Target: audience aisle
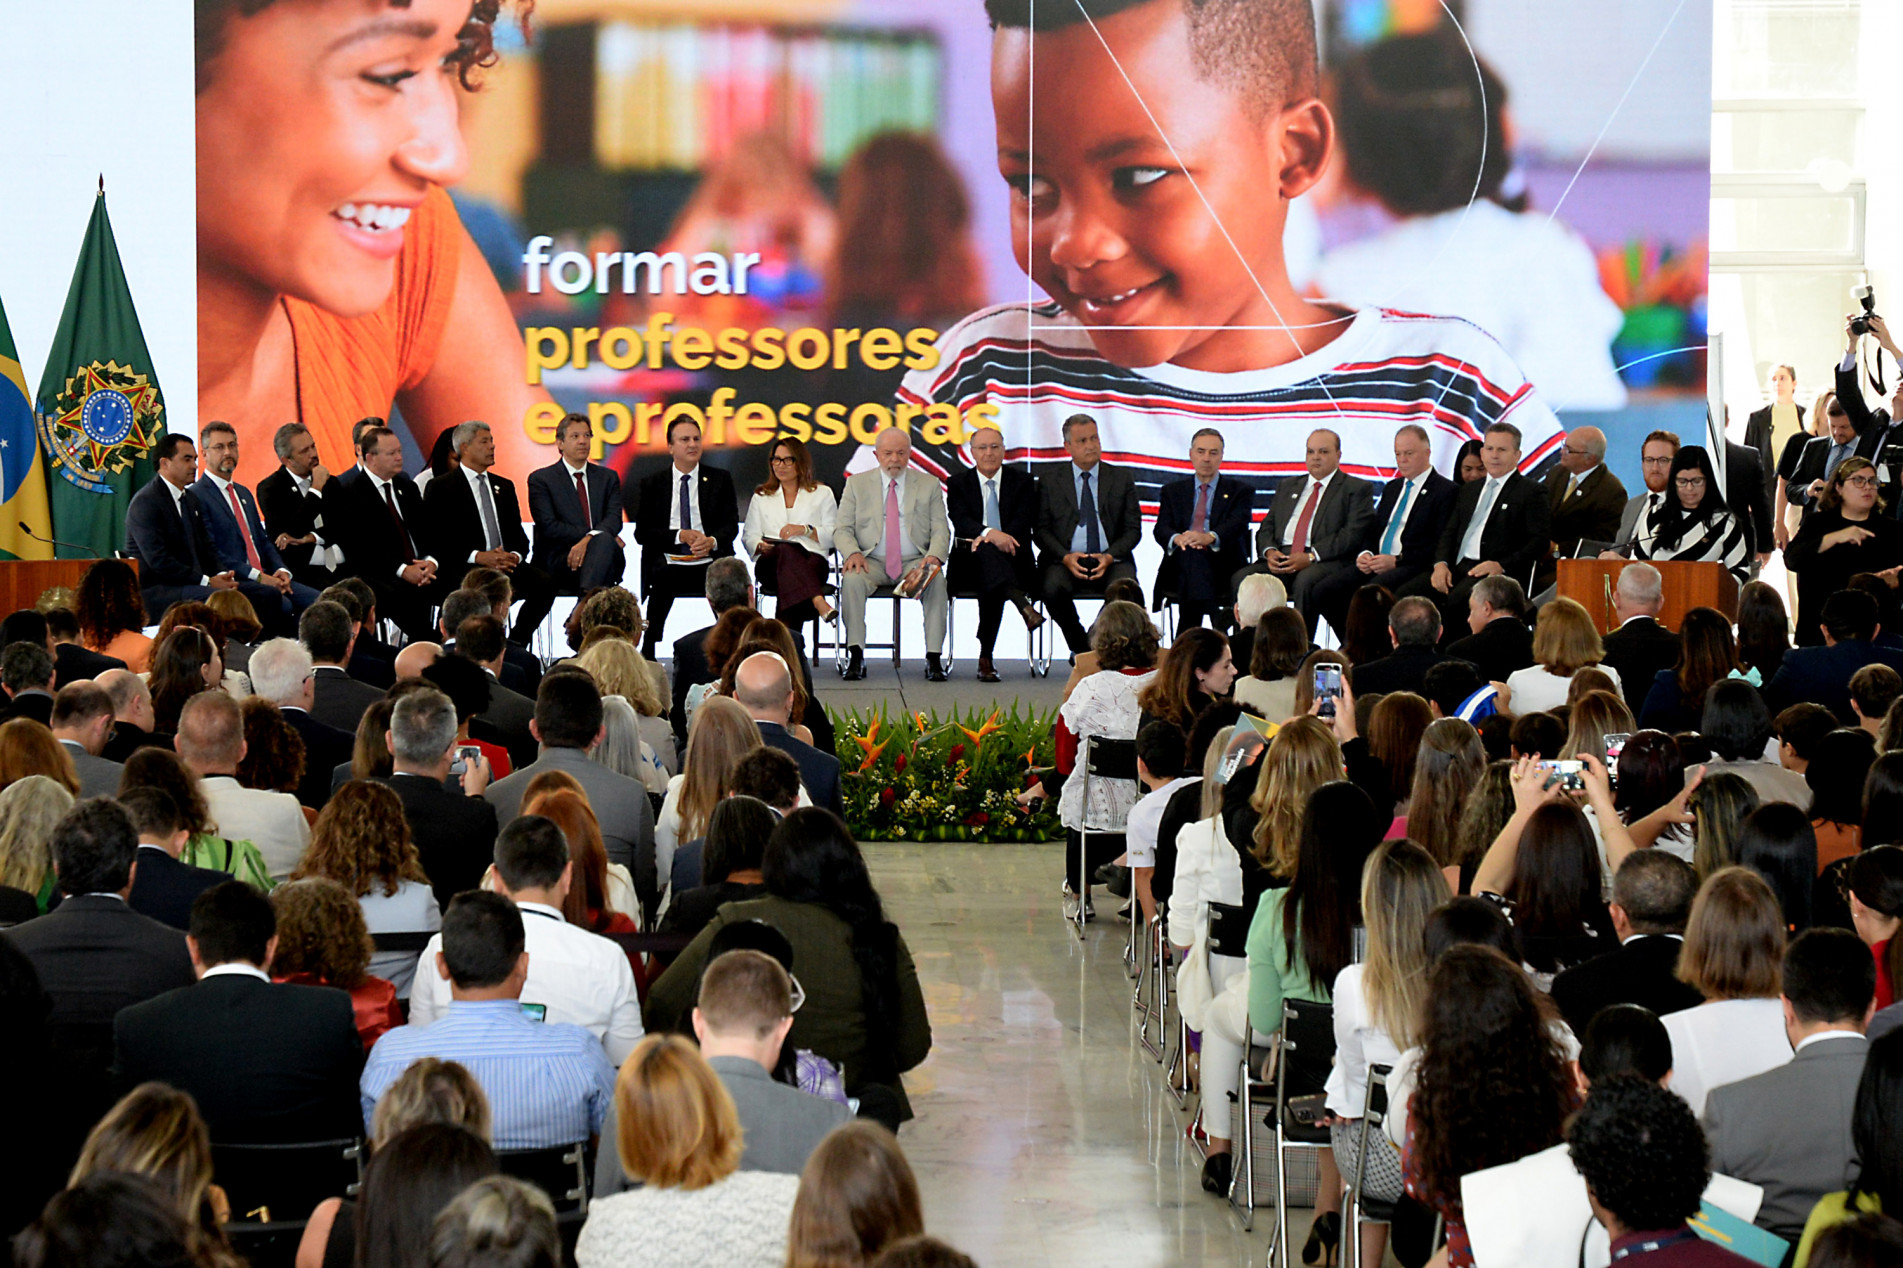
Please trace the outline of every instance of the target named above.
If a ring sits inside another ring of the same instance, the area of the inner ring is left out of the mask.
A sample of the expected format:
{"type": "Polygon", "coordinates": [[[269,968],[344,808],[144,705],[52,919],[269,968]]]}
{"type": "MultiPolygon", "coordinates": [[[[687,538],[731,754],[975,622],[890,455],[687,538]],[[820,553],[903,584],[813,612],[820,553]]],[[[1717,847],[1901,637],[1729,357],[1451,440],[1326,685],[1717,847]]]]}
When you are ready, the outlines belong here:
{"type": "MultiPolygon", "coordinates": [[[[1059,920],[1060,849],[1050,845],[872,843],[864,847],[876,883],[908,940],[921,978],[935,1039],[932,1055],[906,1079],[918,1117],[903,1133],[903,1145],[921,1184],[927,1227],[942,1232],[983,1265],[1093,1264],[1103,1268],[1262,1263],[1274,1213],[1259,1210],[1253,1234],[1244,1234],[1224,1204],[1199,1188],[1201,1156],[1183,1133],[1188,1117],[1166,1093],[1160,1067],[1134,1044],[1130,988],[1118,961],[1127,926],[1116,918],[1099,919],[1081,946],[1059,920]]],[[[1307,1233],[1307,1210],[1296,1209],[1296,1248],[1307,1233]]]]}

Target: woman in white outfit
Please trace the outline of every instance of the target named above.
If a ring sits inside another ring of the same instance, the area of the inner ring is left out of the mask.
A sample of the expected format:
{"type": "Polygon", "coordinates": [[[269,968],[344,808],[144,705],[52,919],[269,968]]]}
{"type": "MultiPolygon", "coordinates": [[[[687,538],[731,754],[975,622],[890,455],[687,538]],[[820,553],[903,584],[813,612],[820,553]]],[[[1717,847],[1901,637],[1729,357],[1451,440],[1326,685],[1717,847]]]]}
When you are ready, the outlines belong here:
{"type": "Polygon", "coordinates": [[[1087,883],[1092,869],[1122,854],[1124,823],[1141,790],[1133,780],[1091,777],[1078,768],[1084,738],[1134,739],[1143,713],[1137,697],[1155,678],[1159,635],[1140,605],[1126,601],[1106,603],[1091,630],[1091,650],[1097,654],[1100,670],[1080,681],[1058,710],[1055,763],[1061,785],[1057,792],[1059,816],[1066,833],[1066,892],[1088,905],[1087,883]],[[1085,828],[1092,856],[1080,876],[1079,857],[1085,828]]]}
{"type": "Polygon", "coordinates": [[[756,579],[777,596],[776,617],[795,629],[815,615],[822,620],[832,619],[835,609],[827,599],[830,552],[838,506],[832,490],[815,479],[806,446],[796,438],[786,437],[773,441],[767,479],[753,490],[742,534],[745,547],[754,558],[756,579]]]}
{"type": "Polygon", "coordinates": [[[1678,976],[1705,994],[1708,1002],[1662,1018],[1672,1043],[1673,1089],[1702,1117],[1708,1090],[1752,1076],[1788,1062],[1792,1055],[1781,1003],[1781,963],[1786,941],[1785,922],[1777,899],[1768,884],[1752,869],[1734,865],[1714,872],[1704,882],[1694,900],[1678,962],[1678,976]]]}

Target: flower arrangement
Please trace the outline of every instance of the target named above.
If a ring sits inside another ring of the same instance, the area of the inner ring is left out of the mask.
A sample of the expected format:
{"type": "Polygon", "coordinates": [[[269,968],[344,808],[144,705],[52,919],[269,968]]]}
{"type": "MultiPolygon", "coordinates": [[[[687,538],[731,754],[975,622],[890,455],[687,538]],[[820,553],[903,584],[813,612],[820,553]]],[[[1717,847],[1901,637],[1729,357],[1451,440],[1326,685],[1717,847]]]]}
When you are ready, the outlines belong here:
{"type": "Polygon", "coordinates": [[[1054,763],[1055,716],[1051,711],[1021,714],[1015,705],[1007,715],[998,710],[890,716],[884,707],[869,713],[831,711],[842,774],[842,793],[848,826],[861,839],[940,841],[1043,841],[1063,837],[1053,802],[1046,801],[1034,812],[1023,809],[1015,796],[1033,780],[1032,768],[1054,763]]]}

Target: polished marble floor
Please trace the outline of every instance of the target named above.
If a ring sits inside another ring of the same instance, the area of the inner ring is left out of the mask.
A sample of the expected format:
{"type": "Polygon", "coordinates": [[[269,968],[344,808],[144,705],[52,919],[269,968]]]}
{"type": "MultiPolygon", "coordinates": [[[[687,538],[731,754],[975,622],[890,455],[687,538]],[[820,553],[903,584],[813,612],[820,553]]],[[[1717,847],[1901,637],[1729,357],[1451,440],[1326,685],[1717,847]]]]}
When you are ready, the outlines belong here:
{"type": "MultiPolygon", "coordinates": [[[[1244,1233],[1223,1202],[1200,1189],[1201,1155],[1184,1134],[1190,1117],[1166,1092],[1161,1067],[1135,1043],[1131,988],[1119,962],[1127,925],[1104,912],[1081,944],[1059,920],[1060,846],[1045,845],[867,844],[873,875],[917,962],[934,1032],[933,1054],[906,1079],[918,1117],[901,1136],[922,1188],[927,1226],[990,1268],[1021,1265],[1159,1266],[1263,1264],[1273,1211],[1258,1211],[1253,1233],[1244,1233]]],[[[1297,1250],[1306,1234],[1308,1211],[1295,1209],[1297,1250]]]]}

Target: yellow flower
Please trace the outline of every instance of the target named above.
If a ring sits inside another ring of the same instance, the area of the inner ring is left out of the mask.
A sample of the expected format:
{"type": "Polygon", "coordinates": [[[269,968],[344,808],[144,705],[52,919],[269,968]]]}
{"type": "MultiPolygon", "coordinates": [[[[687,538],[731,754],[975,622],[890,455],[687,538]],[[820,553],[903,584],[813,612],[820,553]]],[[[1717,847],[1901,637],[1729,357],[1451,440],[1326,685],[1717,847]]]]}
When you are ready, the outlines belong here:
{"type": "Polygon", "coordinates": [[[962,726],[958,727],[970,740],[975,750],[980,750],[985,737],[992,733],[1001,729],[998,713],[995,709],[989,719],[976,730],[962,726]]]}
{"type": "Polygon", "coordinates": [[[867,755],[857,770],[862,773],[872,768],[883,751],[890,743],[889,739],[884,743],[874,744],[882,721],[877,717],[872,717],[867,734],[864,738],[855,738],[855,741],[867,755]]]}

